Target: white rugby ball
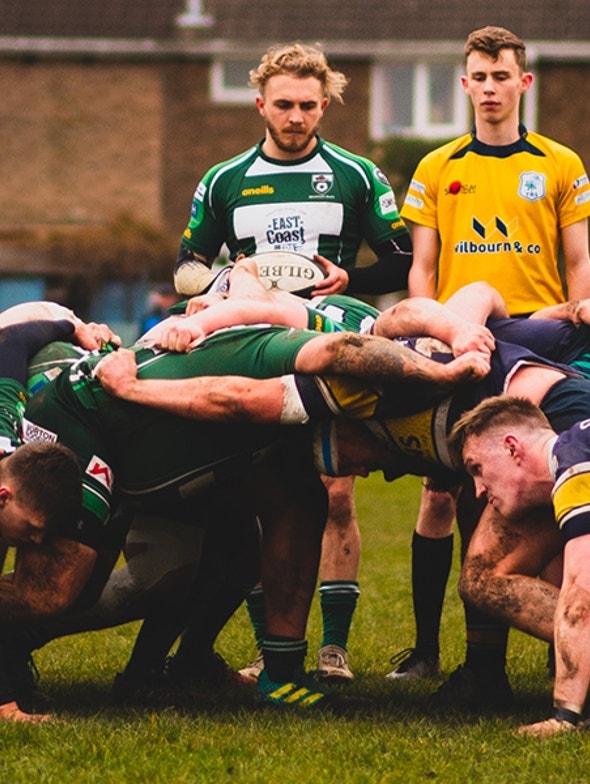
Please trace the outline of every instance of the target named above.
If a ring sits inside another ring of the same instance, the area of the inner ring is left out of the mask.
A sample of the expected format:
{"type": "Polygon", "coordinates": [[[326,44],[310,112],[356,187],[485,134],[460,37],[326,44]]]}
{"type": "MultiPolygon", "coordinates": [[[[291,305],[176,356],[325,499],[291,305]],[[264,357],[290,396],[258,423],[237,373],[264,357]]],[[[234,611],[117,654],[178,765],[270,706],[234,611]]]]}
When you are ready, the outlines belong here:
{"type": "Polygon", "coordinates": [[[327,274],[322,266],[310,257],[294,252],[277,250],[257,253],[248,258],[257,264],[260,282],[269,290],[276,289],[289,292],[303,296],[308,296],[318,283],[326,278],[327,274]]]}

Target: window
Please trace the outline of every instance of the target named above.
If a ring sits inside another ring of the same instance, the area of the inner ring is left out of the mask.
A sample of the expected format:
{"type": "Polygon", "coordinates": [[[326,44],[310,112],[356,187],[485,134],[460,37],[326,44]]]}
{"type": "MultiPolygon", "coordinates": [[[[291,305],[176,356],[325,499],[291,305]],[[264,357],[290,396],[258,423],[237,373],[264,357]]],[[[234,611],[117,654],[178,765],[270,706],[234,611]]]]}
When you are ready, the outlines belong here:
{"type": "Polygon", "coordinates": [[[211,97],[214,102],[252,105],[256,89],[248,86],[250,70],[258,65],[259,60],[255,58],[251,60],[242,59],[236,60],[227,59],[214,61],[211,68],[211,97]]]}
{"type": "Polygon", "coordinates": [[[451,61],[379,62],[373,71],[372,105],[372,136],[377,139],[392,135],[418,136],[428,138],[444,138],[466,132],[469,123],[468,104],[460,83],[463,64],[451,61]]]}
{"type": "Polygon", "coordinates": [[[205,13],[203,5],[203,0],[185,0],[184,9],[183,13],[177,16],[176,20],[178,27],[187,29],[194,28],[210,27],[213,23],[213,18],[209,15],[205,13]]]}

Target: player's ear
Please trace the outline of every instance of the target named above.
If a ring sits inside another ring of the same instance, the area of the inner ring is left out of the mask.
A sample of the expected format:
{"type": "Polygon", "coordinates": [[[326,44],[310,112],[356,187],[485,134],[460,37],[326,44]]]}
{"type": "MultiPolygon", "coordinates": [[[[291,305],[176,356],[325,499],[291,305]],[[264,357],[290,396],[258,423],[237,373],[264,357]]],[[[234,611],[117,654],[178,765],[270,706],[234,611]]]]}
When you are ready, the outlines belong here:
{"type": "Polygon", "coordinates": [[[508,434],[503,438],[503,443],[504,447],[508,453],[512,458],[521,458],[523,454],[523,446],[521,442],[516,435],[512,434],[508,434]]]}
{"type": "Polygon", "coordinates": [[[5,484],[0,484],[0,506],[4,506],[7,501],[14,495],[10,487],[5,484]]]}
{"type": "Polygon", "coordinates": [[[262,117],[263,115],[264,117],[264,110],[265,104],[264,99],[262,95],[258,94],[255,98],[255,103],[258,110],[262,117]]]}

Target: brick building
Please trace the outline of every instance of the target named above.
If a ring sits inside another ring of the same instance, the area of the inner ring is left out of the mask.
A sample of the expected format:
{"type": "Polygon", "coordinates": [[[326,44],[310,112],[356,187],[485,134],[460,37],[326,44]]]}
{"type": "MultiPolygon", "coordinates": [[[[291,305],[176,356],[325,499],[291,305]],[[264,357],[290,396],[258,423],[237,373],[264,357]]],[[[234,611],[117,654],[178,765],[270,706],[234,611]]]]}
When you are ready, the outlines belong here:
{"type": "Polygon", "coordinates": [[[497,0],[492,9],[484,0],[401,0],[391,9],[374,0],[294,0],[285,6],[252,0],[52,0],[21,0],[17,3],[0,2],[0,165],[0,307],[32,296],[56,296],[93,315],[124,321],[137,319],[137,303],[151,279],[164,279],[170,271],[196,182],[208,167],[259,140],[262,130],[246,74],[269,44],[296,39],[321,42],[332,64],[350,77],[345,106],[331,105],[324,120],[324,136],[363,154],[371,142],[391,136],[448,138],[469,128],[470,114],[459,84],[463,41],[469,31],[489,23],[509,27],[525,39],[536,80],[524,106],[526,124],[576,149],[590,167],[590,101],[586,100],[590,73],[590,17],[585,0],[497,0]]]}

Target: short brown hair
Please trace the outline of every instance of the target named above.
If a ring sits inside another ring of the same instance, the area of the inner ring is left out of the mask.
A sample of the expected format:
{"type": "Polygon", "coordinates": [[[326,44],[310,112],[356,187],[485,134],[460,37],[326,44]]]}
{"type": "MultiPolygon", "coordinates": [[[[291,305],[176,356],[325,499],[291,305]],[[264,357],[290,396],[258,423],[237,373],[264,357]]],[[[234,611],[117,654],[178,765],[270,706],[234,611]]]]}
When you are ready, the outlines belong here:
{"type": "Polygon", "coordinates": [[[74,453],[62,444],[45,442],[29,442],[19,447],[12,453],[0,461],[0,475],[12,479],[16,500],[42,515],[45,519],[48,531],[58,533],[73,530],[79,521],[82,508],[82,480],[80,467],[74,453]]]}
{"type": "Polygon", "coordinates": [[[315,77],[322,84],[324,96],[330,100],[334,99],[343,104],[342,94],[348,82],[347,77],[342,73],[331,69],[322,50],[316,47],[310,46],[297,42],[288,44],[275,45],[269,48],[262,58],[258,67],[250,71],[250,85],[257,87],[262,95],[266,84],[272,76],[285,73],[290,74],[298,78],[315,77]]]}
{"type": "Polygon", "coordinates": [[[516,35],[505,28],[492,26],[488,26],[483,28],[476,30],[469,34],[464,47],[464,53],[466,59],[473,51],[477,51],[487,55],[495,61],[497,60],[501,51],[505,49],[513,49],[516,62],[521,70],[525,71],[527,67],[526,48],[524,42],[516,35]]]}
{"type": "Polygon", "coordinates": [[[463,414],[453,427],[448,438],[448,447],[451,458],[458,469],[463,463],[462,455],[466,440],[472,436],[478,436],[493,429],[499,429],[516,425],[532,430],[540,428],[551,430],[551,425],[539,407],[524,398],[506,395],[488,398],[471,410],[463,414]]]}

